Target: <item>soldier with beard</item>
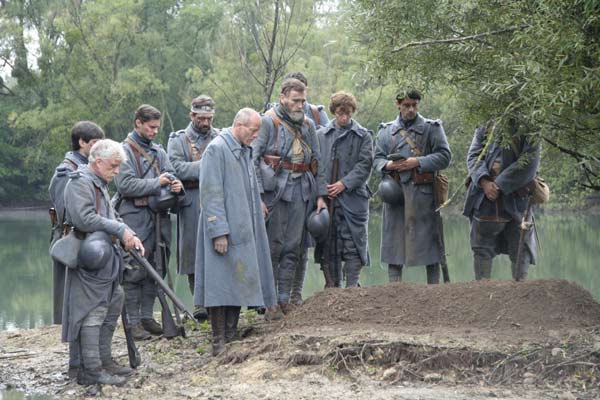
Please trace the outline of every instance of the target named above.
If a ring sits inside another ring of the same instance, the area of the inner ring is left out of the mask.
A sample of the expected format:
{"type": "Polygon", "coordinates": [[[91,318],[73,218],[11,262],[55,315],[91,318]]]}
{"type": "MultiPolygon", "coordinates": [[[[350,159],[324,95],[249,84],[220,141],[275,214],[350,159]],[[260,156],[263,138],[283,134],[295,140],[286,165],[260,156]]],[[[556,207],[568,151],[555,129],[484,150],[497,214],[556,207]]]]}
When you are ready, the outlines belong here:
{"type": "MultiPolygon", "coordinates": [[[[187,275],[190,291],[194,294],[194,278],[199,209],[199,190],[200,160],[208,144],[219,134],[219,130],[212,127],[212,123],[215,111],[215,104],[212,98],[206,95],[201,95],[192,100],[190,114],[190,122],[186,129],[172,133],[169,138],[167,152],[176,174],[182,181],[185,191],[185,197],[178,202],[177,225],[177,262],[178,274],[187,275]]],[[[207,319],[205,308],[199,307],[194,312],[196,319],[207,319]]]]}
{"type": "MultiPolygon", "coordinates": [[[[253,158],[257,174],[259,187],[262,198],[262,206],[266,221],[272,262],[277,290],[279,308],[268,310],[266,319],[277,319],[290,310],[290,296],[296,267],[301,257],[306,215],[314,206],[314,195],[324,178],[323,169],[319,162],[320,157],[319,146],[314,123],[305,116],[303,109],[306,99],[306,87],[301,81],[291,78],[284,81],[281,88],[279,102],[262,117],[261,129],[258,137],[253,143],[253,158]]],[[[323,198],[317,197],[317,209],[327,208],[323,198]]]]}

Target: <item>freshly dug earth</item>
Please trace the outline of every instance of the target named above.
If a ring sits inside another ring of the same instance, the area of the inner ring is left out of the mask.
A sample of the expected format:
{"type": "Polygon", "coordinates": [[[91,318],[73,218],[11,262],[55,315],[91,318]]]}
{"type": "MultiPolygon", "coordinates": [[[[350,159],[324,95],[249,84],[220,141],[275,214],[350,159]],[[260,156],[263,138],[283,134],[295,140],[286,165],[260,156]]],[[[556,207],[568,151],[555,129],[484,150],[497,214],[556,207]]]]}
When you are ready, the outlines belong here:
{"type": "MultiPolygon", "coordinates": [[[[259,399],[487,399],[572,399],[592,399],[600,397],[600,305],[582,288],[564,280],[541,280],[518,283],[502,281],[474,282],[432,286],[402,283],[352,289],[329,289],[315,295],[281,321],[266,324],[255,312],[246,312],[240,324],[249,336],[228,345],[226,353],[216,358],[210,357],[210,333],[206,325],[188,323],[188,338],[158,339],[139,343],[143,363],[124,387],[82,387],[66,378],[67,346],[59,342],[59,329],[55,326],[26,331],[0,333],[0,389],[8,387],[29,392],[46,393],[63,399],[94,395],[107,398],[132,399],[144,398],[259,399]]],[[[122,362],[126,361],[125,341],[120,332],[115,339],[114,351],[122,362]]]]}

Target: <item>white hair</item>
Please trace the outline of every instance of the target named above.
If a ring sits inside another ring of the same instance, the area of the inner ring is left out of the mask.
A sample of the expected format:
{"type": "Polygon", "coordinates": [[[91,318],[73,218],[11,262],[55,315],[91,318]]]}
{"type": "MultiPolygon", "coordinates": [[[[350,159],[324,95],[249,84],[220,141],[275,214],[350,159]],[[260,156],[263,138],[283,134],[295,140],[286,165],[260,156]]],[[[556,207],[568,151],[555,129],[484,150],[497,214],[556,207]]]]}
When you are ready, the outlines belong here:
{"type": "Polygon", "coordinates": [[[126,154],[121,144],[113,140],[109,139],[103,139],[96,142],[91,149],[88,159],[90,164],[95,162],[98,159],[114,159],[123,162],[127,160],[126,154]]]}

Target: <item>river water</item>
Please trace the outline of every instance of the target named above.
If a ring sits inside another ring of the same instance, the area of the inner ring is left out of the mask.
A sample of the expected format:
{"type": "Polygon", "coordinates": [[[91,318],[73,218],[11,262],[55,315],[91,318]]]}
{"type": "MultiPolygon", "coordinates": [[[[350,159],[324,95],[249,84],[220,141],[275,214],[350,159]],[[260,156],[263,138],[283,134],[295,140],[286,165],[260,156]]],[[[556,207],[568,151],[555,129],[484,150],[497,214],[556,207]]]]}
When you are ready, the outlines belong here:
{"type": "MultiPolygon", "coordinates": [[[[0,213],[0,266],[2,273],[0,280],[0,330],[35,328],[52,322],[52,265],[48,254],[49,238],[49,223],[45,212],[37,211],[27,212],[16,211],[0,213]]],[[[538,232],[542,246],[538,262],[530,271],[529,279],[552,278],[564,278],[575,282],[589,290],[596,299],[600,301],[600,216],[570,216],[542,215],[537,218],[538,232]]],[[[445,220],[445,234],[450,274],[453,282],[473,280],[472,257],[469,245],[469,228],[467,219],[460,216],[448,216],[445,220]]],[[[362,270],[361,281],[362,286],[379,284],[387,282],[387,268],[379,261],[380,217],[376,213],[370,217],[369,238],[372,265],[362,270]]],[[[304,294],[305,298],[322,289],[324,282],[321,272],[311,262],[307,272],[304,294]]],[[[492,275],[494,279],[510,279],[510,264],[506,255],[495,258],[492,275]]],[[[192,299],[187,286],[187,280],[181,277],[175,277],[175,289],[185,303],[192,306],[192,299]]],[[[404,275],[405,281],[425,283],[425,271],[423,267],[406,268],[404,275]]],[[[174,258],[171,263],[171,270],[174,271],[174,258]]]]}

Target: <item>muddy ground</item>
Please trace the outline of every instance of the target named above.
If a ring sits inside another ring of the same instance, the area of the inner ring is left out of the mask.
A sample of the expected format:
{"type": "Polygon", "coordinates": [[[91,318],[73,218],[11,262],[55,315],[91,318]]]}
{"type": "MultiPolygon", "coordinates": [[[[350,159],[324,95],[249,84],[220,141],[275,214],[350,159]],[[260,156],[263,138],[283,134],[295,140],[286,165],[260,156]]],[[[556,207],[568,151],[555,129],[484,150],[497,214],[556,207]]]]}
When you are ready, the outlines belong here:
{"type": "MultiPolygon", "coordinates": [[[[51,326],[33,330],[0,333],[0,389],[14,389],[32,393],[44,393],[60,398],[96,397],[126,399],[318,399],[594,399],[600,397],[600,305],[581,287],[563,280],[540,280],[520,283],[503,281],[459,283],[435,286],[402,283],[352,289],[331,289],[316,294],[282,321],[268,324],[254,312],[246,312],[241,322],[246,337],[229,345],[225,354],[215,358],[210,356],[209,330],[206,324],[187,323],[187,338],[161,339],[138,342],[143,362],[124,387],[81,387],[67,378],[67,346],[59,342],[59,327],[51,326]]],[[[114,352],[123,363],[127,360],[124,336],[120,331],[115,339],[114,352]]]]}

